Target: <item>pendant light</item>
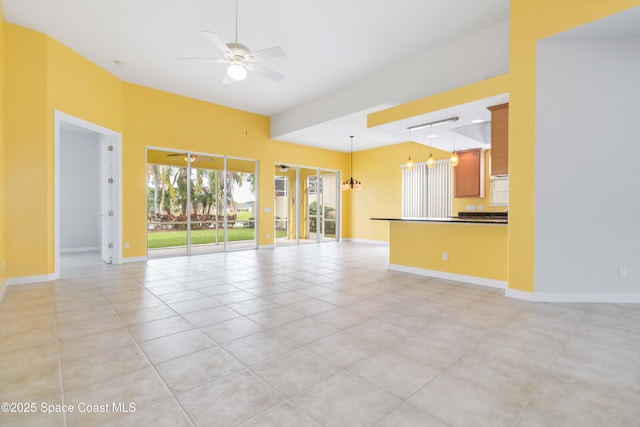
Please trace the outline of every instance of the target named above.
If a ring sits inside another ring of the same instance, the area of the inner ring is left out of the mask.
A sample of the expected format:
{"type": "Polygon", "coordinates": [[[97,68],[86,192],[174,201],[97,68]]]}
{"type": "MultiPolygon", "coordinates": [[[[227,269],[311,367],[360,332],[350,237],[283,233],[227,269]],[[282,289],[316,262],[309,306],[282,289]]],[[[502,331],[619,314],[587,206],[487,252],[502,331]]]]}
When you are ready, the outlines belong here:
{"type": "Polygon", "coordinates": [[[406,164],[406,169],[408,170],[412,170],[414,165],[413,161],[410,155],[406,164]]]}
{"type": "Polygon", "coordinates": [[[429,168],[433,168],[435,165],[435,160],[432,155],[432,153],[430,153],[428,158],[426,162],[427,167],[429,168]]]}
{"type": "MultiPolygon", "coordinates": [[[[435,165],[435,160],[432,155],[432,153],[429,153],[428,160],[427,158],[426,164],[428,168],[433,168],[435,165]]],[[[429,125],[430,133],[429,138],[433,138],[434,137],[432,131],[433,124],[431,124],[429,125]]]]}
{"type": "Polygon", "coordinates": [[[450,161],[450,165],[453,167],[457,166],[459,162],[459,158],[457,152],[456,154],[455,141],[455,132],[452,131],[453,135],[453,151],[449,160],[450,161]]]}
{"type": "MultiPolygon", "coordinates": [[[[409,156],[408,160],[406,163],[406,170],[412,170],[414,165],[413,161],[410,155],[409,156]]],[[[410,135],[409,137],[409,141],[412,141],[412,129],[408,129],[410,135]]]]}
{"type": "Polygon", "coordinates": [[[341,187],[342,190],[360,190],[362,187],[362,183],[358,180],[353,177],[353,140],[354,136],[350,136],[351,142],[350,166],[350,178],[344,181],[341,187]]]}

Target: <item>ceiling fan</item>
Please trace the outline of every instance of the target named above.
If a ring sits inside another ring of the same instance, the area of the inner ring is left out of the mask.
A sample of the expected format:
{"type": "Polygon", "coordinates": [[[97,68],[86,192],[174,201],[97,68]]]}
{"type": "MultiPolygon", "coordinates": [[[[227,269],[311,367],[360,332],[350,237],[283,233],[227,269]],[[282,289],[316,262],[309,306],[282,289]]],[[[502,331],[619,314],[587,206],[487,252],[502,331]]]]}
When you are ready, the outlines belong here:
{"type": "Polygon", "coordinates": [[[172,154],[167,154],[167,157],[181,157],[183,158],[185,162],[189,162],[191,164],[196,164],[200,162],[202,160],[207,160],[213,162],[214,162],[214,159],[209,157],[200,155],[192,154],[188,155],[185,153],[176,153],[172,154]]]}
{"type": "Polygon", "coordinates": [[[224,43],[218,35],[209,31],[202,31],[202,34],[223,54],[223,58],[178,58],[182,60],[202,61],[228,64],[227,72],[222,84],[229,84],[235,81],[243,81],[247,76],[248,71],[254,72],[275,81],[281,81],[285,76],[255,63],[268,58],[280,57],[285,55],[284,50],[280,47],[273,47],[258,51],[253,52],[245,45],[238,43],[238,1],[236,0],[236,10],[235,43],[224,43]]]}

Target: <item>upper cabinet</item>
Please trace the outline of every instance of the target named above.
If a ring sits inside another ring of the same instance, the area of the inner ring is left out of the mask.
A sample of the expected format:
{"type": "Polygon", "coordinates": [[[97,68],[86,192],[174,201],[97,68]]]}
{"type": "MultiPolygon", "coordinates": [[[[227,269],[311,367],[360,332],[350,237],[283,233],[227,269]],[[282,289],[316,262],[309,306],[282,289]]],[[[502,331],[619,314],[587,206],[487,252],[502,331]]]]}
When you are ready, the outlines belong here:
{"type": "Polygon", "coordinates": [[[509,103],[488,107],[491,112],[491,175],[508,175],[508,131],[509,103]]]}
{"type": "Polygon", "coordinates": [[[458,152],[459,161],[458,165],[454,168],[454,197],[458,198],[465,197],[484,197],[484,188],[485,190],[484,179],[485,172],[484,165],[484,152],[480,149],[475,149],[458,152]]]}

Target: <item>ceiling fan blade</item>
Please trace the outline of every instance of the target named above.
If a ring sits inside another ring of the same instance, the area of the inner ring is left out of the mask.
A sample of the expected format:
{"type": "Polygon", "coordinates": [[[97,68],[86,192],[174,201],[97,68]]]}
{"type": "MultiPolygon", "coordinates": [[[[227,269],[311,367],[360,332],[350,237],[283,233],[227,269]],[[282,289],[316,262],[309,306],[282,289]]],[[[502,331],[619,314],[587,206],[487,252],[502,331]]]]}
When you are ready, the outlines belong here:
{"type": "Polygon", "coordinates": [[[253,57],[253,61],[259,61],[264,59],[285,56],[284,50],[280,47],[273,47],[266,49],[262,50],[251,53],[250,57],[253,57]]]}
{"type": "Polygon", "coordinates": [[[229,62],[225,59],[221,58],[177,58],[178,61],[185,62],[202,62],[221,63],[225,63],[229,62]]]}
{"type": "Polygon", "coordinates": [[[254,72],[275,81],[281,81],[285,76],[274,71],[253,63],[245,63],[246,68],[250,71],[254,72]]]}
{"type": "Polygon", "coordinates": [[[202,31],[203,36],[204,36],[219,50],[224,54],[226,55],[231,54],[231,52],[227,45],[218,37],[215,33],[207,31],[202,31]]]}

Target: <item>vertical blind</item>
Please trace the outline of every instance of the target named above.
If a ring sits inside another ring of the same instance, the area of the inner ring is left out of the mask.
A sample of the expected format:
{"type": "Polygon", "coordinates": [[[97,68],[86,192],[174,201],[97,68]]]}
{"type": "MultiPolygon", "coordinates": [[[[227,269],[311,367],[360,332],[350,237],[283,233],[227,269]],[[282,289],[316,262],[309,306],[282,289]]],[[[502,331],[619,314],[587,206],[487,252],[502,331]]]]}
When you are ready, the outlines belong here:
{"type": "Polygon", "coordinates": [[[415,163],[412,170],[408,170],[405,165],[402,165],[402,218],[443,218],[451,215],[452,207],[452,169],[448,160],[436,161],[434,168],[428,168],[425,162],[415,163]]]}

